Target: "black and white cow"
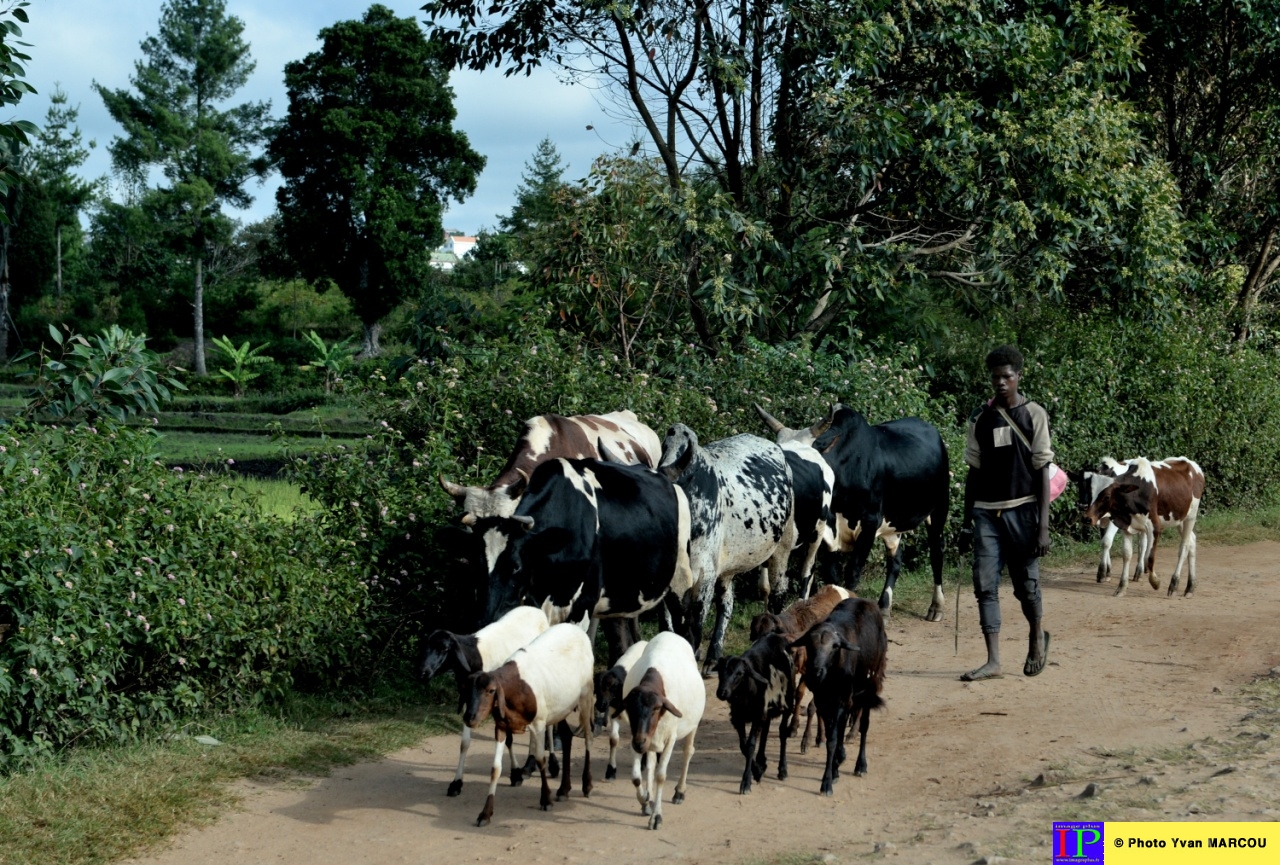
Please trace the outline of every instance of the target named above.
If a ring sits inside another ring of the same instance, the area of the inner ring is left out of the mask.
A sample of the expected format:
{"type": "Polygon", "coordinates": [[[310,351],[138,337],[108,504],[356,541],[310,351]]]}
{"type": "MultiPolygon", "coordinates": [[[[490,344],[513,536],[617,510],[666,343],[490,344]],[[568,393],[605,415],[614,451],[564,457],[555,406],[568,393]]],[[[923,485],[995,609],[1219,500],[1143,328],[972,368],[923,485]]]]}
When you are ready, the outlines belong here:
{"type": "Polygon", "coordinates": [[[703,620],[714,594],[717,612],[715,627],[703,664],[703,675],[710,676],[720,655],[733,604],[733,577],[761,566],[760,588],[767,597],[771,578],[783,578],[796,535],[791,474],[782,447],[754,435],[738,435],[700,447],[695,432],[683,424],[675,424],[668,430],[659,467],[687,495],[691,521],[689,558],[694,585],[687,622],[688,640],[696,651],[701,643],[703,620]]]}
{"type": "MultiPolygon", "coordinates": [[[[473,530],[483,543],[489,588],[486,621],[492,621],[523,600],[542,608],[552,624],[565,621],[582,622],[586,618],[632,618],[659,605],[673,593],[667,605],[678,627],[682,624],[680,600],[689,596],[693,585],[689,554],[691,523],[689,505],[684,492],[655,470],[599,461],[560,458],[537,466],[513,516],[477,519],[473,530]]],[[[614,632],[610,632],[610,663],[615,661],[627,647],[615,644],[614,632]]]]}
{"type": "MultiPolygon", "coordinates": [[[[943,537],[950,499],[950,475],[947,450],[937,428],[919,418],[904,418],[871,426],[861,413],[837,404],[828,418],[805,430],[785,430],[792,439],[811,444],[829,463],[836,477],[831,507],[835,522],[835,550],[847,554],[843,584],[852,590],[857,587],[875,538],[882,538],[886,548],[886,580],[878,605],[887,618],[892,608],[894,588],[902,567],[901,534],[926,525],[935,594],[925,619],[938,622],[943,618],[944,598],[942,585],[943,537]]],[[[831,556],[826,573],[827,582],[840,582],[840,561],[831,556]]]]}
{"type": "MultiPolygon", "coordinates": [[[[805,557],[800,568],[801,598],[808,598],[812,588],[812,573],[817,555],[823,546],[833,550],[835,543],[831,506],[835,480],[833,469],[811,444],[796,437],[795,431],[789,430],[756,403],[755,408],[777,438],[792,474],[792,484],[795,503],[795,521],[797,530],[796,549],[805,549],[805,557]]],[[[781,600],[786,588],[785,582],[780,578],[776,597],[781,600]]]]}

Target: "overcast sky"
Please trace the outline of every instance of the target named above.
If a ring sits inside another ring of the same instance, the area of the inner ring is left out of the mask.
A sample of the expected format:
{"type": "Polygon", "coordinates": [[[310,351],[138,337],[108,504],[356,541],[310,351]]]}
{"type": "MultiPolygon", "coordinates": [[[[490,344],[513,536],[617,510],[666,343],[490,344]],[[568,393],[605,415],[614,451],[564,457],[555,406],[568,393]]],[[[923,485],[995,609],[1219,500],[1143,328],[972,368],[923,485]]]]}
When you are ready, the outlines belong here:
{"type": "MultiPolygon", "coordinates": [[[[565,179],[583,178],[597,154],[624,147],[633,139],[630,127],[609,121],[586,88],[561,85],[550,72],[507,78],[498,73],[457,72],[451,79],[458,115],[455,126],[468,134],[473,148],[488,158],[475,194],[463,204],[450,203],[445,226],[470,233],[496,225],[498,216],[509,212],[524,168],[542,137],[551,137],[568,166],[565,179]]],[[[95,81],[112,89],[129,87],[135,63],[141,59],[140,41],[157,31],[162,0],[35,0],[28,9],[30,23],[22,28],[30,57],[27,80],[39,93],[25,97],[9,116],[42,124],[49,104],[48,96],[57,82],[80,109],[79,124],[87,140],[95,138],[97,145],[82,171],[87,178],[108,175],[111,168],[106,146],[121,132],[90,85],[95,81]]],[[[270,100],[273,114],[281,117],[287,106],[283,81],[283,66],[319,48],[319,30],[339,20],[358,19],[371,4],[351,0],[227,0],[228,11],[245,22],[245,36],[257,65],[252,77],[232,101],[270,100]]],[[[274,192],[279,180],[274,176],[263,185],[249,184],[256,201],[248,211],[228,211],[246,222],[264,218],[274,210],[274,192]]],[[[421,2],[383,2],[398,14],[422,21],[421,2]]]]}

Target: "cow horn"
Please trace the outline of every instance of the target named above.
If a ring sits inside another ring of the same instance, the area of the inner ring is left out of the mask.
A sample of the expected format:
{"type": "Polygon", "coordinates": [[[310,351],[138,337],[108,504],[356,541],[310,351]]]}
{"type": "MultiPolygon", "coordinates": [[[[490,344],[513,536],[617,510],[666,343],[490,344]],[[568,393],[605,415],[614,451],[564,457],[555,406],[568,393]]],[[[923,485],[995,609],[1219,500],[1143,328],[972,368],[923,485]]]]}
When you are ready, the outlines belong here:
{"type": "Polygon", "coordinates": [[[467,488],[458,484],[448,481],[442,474],[437,476],[441,487],[451,496],[456,499],[460,499],[466,495],[467,488]]]}
{"type": "Polygon", "coordinates": [[[822,435],[833,423],[839,404],[837,403],[830,408],[828,416],[824,419],[818,421],[810,427],[810,433],[815,440],[822,435]]]}
{"type": "Polygon", "coordinates": [[[477,516],[473,513],[464,514],[460,520],[461,525],[469,527],[474,526],[477,521],[477,516]]]}
{"type": "Polygon", "coordinates": [[[602,437],[598,437],[597,442],[597,451],[601,460],[605,462],[620,464],[628,464],[625,458],[609,448],[602,437]]]}
{"type": "Polygon", "coordinates": [[[534,528],[535,522],[534,518],[532,516],[524,515],[517,515],[510,517],[514,522],[523,527],[524,531],[528,532],[534,528]]]}
{"type": "Polygon", "coordinates": [[[754,408],[772,432],[776,434],[785,429],[784,425],[769,413],[762,408],[758,403],[753,403],[754,408]]]}

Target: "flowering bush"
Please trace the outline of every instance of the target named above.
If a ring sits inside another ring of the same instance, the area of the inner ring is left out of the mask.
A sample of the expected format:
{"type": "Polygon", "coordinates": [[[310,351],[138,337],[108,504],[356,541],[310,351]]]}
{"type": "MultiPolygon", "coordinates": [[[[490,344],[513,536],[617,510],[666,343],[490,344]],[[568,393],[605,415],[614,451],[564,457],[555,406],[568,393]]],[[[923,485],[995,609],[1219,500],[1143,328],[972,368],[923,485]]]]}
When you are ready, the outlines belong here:
{"type": "Polygon", "coordinates": [[[154,434],[101,421],[98,426],[58,427],[19,422],[0,431],[0,622],[8,626],[0,645],[0,756],[13,756],[48,750],[75,741],[120,741],[132,737],[140,728],[170,721],[194,710],[259,701],[281,693],[300,674],[334,675],[359,663],[367,649],[359,624],[368,589],[357,580],[351,543],[323,536],[317,523],[301,516],[292,524],[261,516],[252,502],[234,493],[218,479],[168,470],[157,460],[154,434]]]}

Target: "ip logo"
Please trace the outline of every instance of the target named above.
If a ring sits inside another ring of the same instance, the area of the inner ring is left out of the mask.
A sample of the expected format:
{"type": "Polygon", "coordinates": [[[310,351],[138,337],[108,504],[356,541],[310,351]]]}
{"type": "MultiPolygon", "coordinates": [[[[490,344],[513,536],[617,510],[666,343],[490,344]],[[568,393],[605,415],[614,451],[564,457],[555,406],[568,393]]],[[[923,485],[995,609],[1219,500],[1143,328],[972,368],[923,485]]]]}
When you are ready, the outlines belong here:
{"type": "Polygon", "coordinates": [[[1100,865],[1104,862],[1105,848],[1104,822],[1054,822],[1052,839],[1053,861],[1056,865],[1070,863],[1074,865],[1100,865]]]}

